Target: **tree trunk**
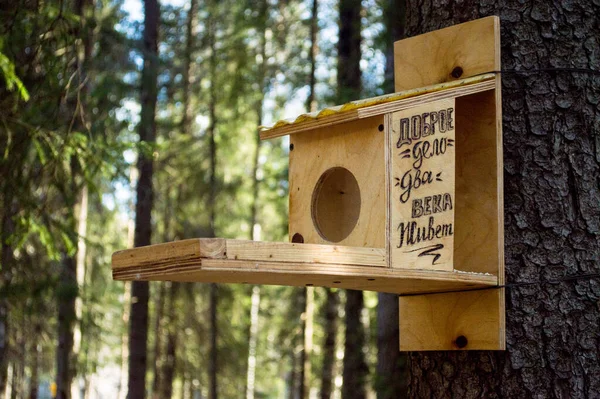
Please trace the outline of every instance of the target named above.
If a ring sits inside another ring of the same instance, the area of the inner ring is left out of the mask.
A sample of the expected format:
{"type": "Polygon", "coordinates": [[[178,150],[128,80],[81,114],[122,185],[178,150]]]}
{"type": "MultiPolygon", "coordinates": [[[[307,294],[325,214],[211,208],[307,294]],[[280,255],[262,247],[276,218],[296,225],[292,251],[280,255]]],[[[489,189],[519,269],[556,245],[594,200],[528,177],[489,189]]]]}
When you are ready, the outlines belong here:
{"type": "Polygon", "coordinates": [[[59,277],[59,282],[57,291],[58,301],[58,344],[56,352],[56,371],[57,399],[69,399],[71,396],[71,385],[73,373],[73,326],[76,320],[75,307],[75,299],[77,295],[76,261],[73,255],[63,254],[62,265],[59,277]]]}
{"type": "Polygon", "coordinates": [[[392,93],[395,91],[394,84],[394,42],[403,38],[404,34],[406,17],[406,0],[387,0],[384,5],[385,25],[385,51],[386,61],[384,73],[384,88],[385,93],[392,93]]]}
{"type": "MultiPolygon", "coordinates": [[[[158,26],[160,18],[159,4],[157,0],[145,0],[145,14],[143,39],[144,61],[141,90],[141,117],[139,127],[140,142],[154,144],[156,135],[156,126],[155,119],[157,96],[158,53],[158,26]]],[[[147,365],[148,307],[149,288],[148,282],[134,281],[131,290],[132,296],[130,318],[129,350],[130,354],[129,363],[128,399],[145,398],[145,377],[147,365]]],[[[151,212],[153,204],[153,188],[152,184],[153,162],[151,154],[141,152],[138,159],[139,178],[137,188],[137,196],[134,245],[139,246],[150,245],[152,232],[151,217],[151,212]]]]}
{"type": "Polygon", "coordinates": [[[300,361],[301,363],[301,368],[299,396],[300,399],[306,399],[310,396],[311,366],[310,358],[311,359],[313,343],[313,327],[314,305],[314,287],[307,287],[303,289],[304,296],[303,300],[304,308],[304,314],[302,318],[302,335],[303,343],[300,361]]]}
{"type": "Polygon", "coordinates": [[[325,338],[323,346],[323,362],[321,374],[321,380],[320,399],[330,399],[333,391],[332,386],[334,375],[334,368],[336,356],[336,341],[339,299],[337,292],[327,288],[326,291],[326,301],[324,307],[325,319],[324,328],[325,338]]]}
{"type": "MultiPolygon", "coordinates": [[[[217,66],[215,29],[217,16],[216,11],[219,4],[214,0],[209,3],[209,12],[207,24],[208,30],[208,39],[210,52],[209,67],[210,80],[209,103],[209,113],[210,123],[208,129],[209,148],[210,156],[209,185],[209,198],[207,206],[209,214],[210,236],[215,237],[216,204],[216,140],[215,140],[217,121],[216,111],[217,97],[217,91],[216,70],[217,66]]],[[[218,285],[213,282],[210,286],[209,312],[210,328],[210,350],[209,373],[209,399],[217,399],[218,395],[217,379],[218,363],[218,345],[217,341],[218,331],[217,317],[218,297],[218,285]]]]}
{"type": "MultiPolygon", "coordinates": [[[[56,352],[56,373],[57,399],[67,399],[71,398],[73,378],[77,369],[77,357],[81,341],[81,333],[76,303],[79,296],[79,282],[82,276],[78,276],[78,272],[82,274],[78,269],[82,268],[85,257],[85,242],[80,235],[87,226],[87,189],[84,190],[79,180],[82,166],[76,155],[70,155],[70,172],[69,191],[65,193],[63,199],[67,215],[67,226],[69,238],[78,250],[71,254],[67,249],[63,250],[57,293],[58,307],[58,344],[56,352]],[[76,214],[76,208],[79,208],[79,215],[76,214]]],[[[89,27],[88,20],[94,9],[92,0],[76,0],[74,13],[79,16],[79,25],[74,33],[77,39],[74,43],[73,53],[75,58],[75,73],[77,78],[76,83],[78,88],[77,101],[69,100],[72,113],[72,127],[77,131],[84,131],[89,128],[84,122],[85,107],[88,101],[89,89],[88,75],[92,51],[92,31],[89,27]]]]}
{"type": "Polygon", "coordinates": [[[161,371],[162,357],[162,323],[165,305],[166,287],[166,282],[158,282],[158,293],[155,304],[154,337],[155,335],[154,343],[152,368],[153,378],[151,390],[153,399],[159,399],[162,385],[161,380],[162,375],[161,371]]]}
{"type": "MultiPolygon", "coordinates": [[[[15,213],[15,208],[12,196],[6,185],[4,185],[2,225],[1,236],[0,234],[1,244],[0,264],[1,266],[2,288],[7,289],[11,281],[14,264],[14,254],[10,239],[14,231],[15,226],[12,218],[15,213]]],[[[0,296],[0,394],[4,393],[6,389],[8,380],[8,372],[9,336],[9,302],[7,296],[0,296]]]]}
{"type": "Polygon", "coordinates": [[[297,394],[296,396],[297,390],[296,388],[297,384],[297,368],[296,361],[297,363],[294,345],[293,344],[292,349],[289,353],[290,357],[290,372],[288,376],[287,387],[288,385],[288,399],[297,399],[297,394]]]}
{"type": "MultiPolygon", "coordinates": [[[[128,331],[125,328],[124,331],[121,335],[121,353],[120,376],[117,399],[126,399],[127,392],[126,385],[127,387],[128,375],[129,341],[128,331]]],[[[131,296],[131,282],[124,282],[123,307],[122,320],[124,326],[129,326],[130,318],[131,296]]],[[[135,221],[132,217],[128,219],[127,240],[127,248],[130,248],[134,246],[135,227],[135,221]]],[[[130,171],[129,180],[131,186],[133,186],[137,175],[137,169],[133,166],[130,171]]],[[[135,205],[133,201],[129,205],[132,212],[135,210],[135,205]]]]}
{"type": "Polygon", "coordinates": [[[29,383],[29,399],[38,399],[39,372],[39,368],[41,351],[41,346],[39,343],[41,332],[41,325],[37,322],[35,322],[33,328],[33,335],[30,339],[29,345],[31,356],[31,363],[30,367],[31,371],[31,375],[29,383]]]}
{"type": "MultiPolygon", "coordinates": [[[[527,74],[503,73],[505,253],[507,283],[548,280],[599,272],[600,246],[600,107],[600,88],[598,76],[587,73],[539,71],[546,68],[589,68],[600,71],[600,4],[596,1],[535,1],[502,0],[497,3],[480,0],[453,1],[429,0],[409,0],[407,10],[407,37],[486,15],[499,14],[501,19],[503,70],[530,70],[527,74]]],[[[600,329],[599,288],[597,279],[586,278],[558,283],[507,288],[506,323],[507,350],[503,352],[480,351],[411,353],[410,358],[410,393],[411,397],[462,398],[496,397],[543,398],[591,398],[600,396],[600,348],[598,334],[600,329]]]]}
{"type": "Polygon", "coordinates": [[[254,398],[256,363],[256,349],[258,337],[258,321],[260,305],[260,286],[254,286],[252,289],[251,303],[250,318],[250,325],[249,340],[247,380],[246,387],[246,399],[254,399],[254,398]]]}
{"type": "MultiPolygon", "coordinates": [[[[337,81],[338,99],[340,103],[359,98],[361,90],[361,72],[360,67],[361,51],[360,47],[361,41],[361,0],[340,0],[339,7],[340,14],[339,27],[337,81]]],[[[362,291],[347,290],[345,311],[346,315],[346,331],[344,351],[342,399],[364,398],[366,394],[365,387],[367,368],[364,357],[363,348],[365,341],[364,329],[361,320],[361,314],[363,307],[363,295],[362,291]]]]}
{"type": "Polygon", "coordinates": [[[169,310],[167,320],[167,339],[165,353],[165,358],[163,363],[163,367],[161,371],[162,377],[162,392],[159,398],[171,398],[173,391],[173,382],[175,374],[176,362],[177,336],[179,328],[177,315],[177,311],[179,308],[176,303],[180,284],[176,282],[171,282],[170,285],[168,294],[168,304],[167,309],[169,310]]]}
{"type": "Polygon", "coordinates": [[[209,368],[210,390],[210,399],[215,399],[218,397],[217,390],[218,351],[217,340],[218,333],[217,314],[217,304],[218,288],[217,284],[212,283],[210,286],[210,324],[211,328],[210,333],[210,364],[209,368]]]}
{"type": "Polygon", "coordinates": [[[407,380],[408,378],[406,366],[407,359],[405,354],[399,351],[399,320],[398,297],[394,294],[378,293],[377,322],[377,345],[378,349],[377,364],[377,375],[375,381],[375,386],[378,399],[393,399],[407,396],[407,380]]]}
{"type": "MultiPolygon", "coordinates": [[[[126,388],[128,379],[128,372],[129,342],[129,337],[126,329],[121,335],[121,354],[120,375],[117,399],[126,399],[127,392],[126,388]]],[[[124,326],[128,326],[130,319],[131,293],[131,283],[126,281],[124,285],[123,304],[123,308],[122,321],[124,326]]],[[[132,241],[130,245],[126,246],[129,248],[134,245],[132,241]]]]}
{"type": "MultiPolygon", "coordinates": [[[[375,380],[375,387],[378,399],[390,399],[402,397],[406,397],[408,375],[406,367],[407,361],[407,355],[399,351],[399,319],[398,298],[396,294],[378,293],[377,320],[377,345],[378,349],[377,366],[377,374],[375,380]]],[[[406,14],[406,0],[389,0],[384,8],[386,27],[386,59],[384,88],[387,94],[394,92],[394,52],[393,43],[403,37],[406,14]]]]}
{"type": "Polygon", "coordinates": [[[366,390],[365,385],[367,381],[368,373],[368,368],[364,357],[365,333],[363,324],[361,320],[361,315],[363,307],[363,291],[346,290],[346,303],[345,307],[346,319],[346,329],[344,350],[342,399],[362,399],[366,398],[366,390]]]}
{"type": "Polygon", "coordinates": [[[196,18],[198,11],[198,0],[190,0],[190,6],[187,17],[186,42],[184,57],[183,84],[183,113],[181,123],[181,130],[182,134],[187,135],[191,134],[191,123],[193,116],[193,111],[191,101],[191,85],[192,81],[191,76],[193,62],[192,59],[195,47],[195,36],[196,18]]]}
{"type": "Polygon", "coordinates": [[[316,60],[318,49],[317,35],[318,33],[318,0],[313,0],[310,24],[310,48],[309,59],[310,65],[309,88],[309,94],[307,98],[306,108],[308,112],[313,112],[317,111],[318,103],[316,99],[315,89],[316,85],[316,60]]]}
{"type": "Polygon", "coordinates": [[[339,104],[354,100],[359,99],[361,90],[361,72],[360,67],[361,51],[360,47],[361,41],[361,18],[360,14],[362,9],[360,0],[340,0],[339,7],[339,34],[338,47],[337,82],[337,99],[339,104]]]}

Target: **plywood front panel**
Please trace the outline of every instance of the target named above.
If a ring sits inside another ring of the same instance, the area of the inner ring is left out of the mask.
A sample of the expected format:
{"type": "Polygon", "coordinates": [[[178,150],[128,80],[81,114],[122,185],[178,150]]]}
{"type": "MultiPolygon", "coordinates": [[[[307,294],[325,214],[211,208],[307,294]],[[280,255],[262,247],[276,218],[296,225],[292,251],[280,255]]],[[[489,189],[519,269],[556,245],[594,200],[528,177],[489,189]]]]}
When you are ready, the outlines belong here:
{"type": "Polygon", "coordinates": [[[385,248],[386,219],[385,160],[383,115],[333,126],[328,126],[290,136],[290,204],[289,233],[294,242],[300,242],[318,244],[336,244],[362,247],[385,248]]]}
{"type": "Polygon", "coordinates": [[[456,205],[455,190],[455,134],[457,123],[455,100],[451,98],[393,113],[392,117],[389,147],[390,171],[390,239],[391,265],[395,268],[453,270],[454,236],[454,209],[456,205]]]}

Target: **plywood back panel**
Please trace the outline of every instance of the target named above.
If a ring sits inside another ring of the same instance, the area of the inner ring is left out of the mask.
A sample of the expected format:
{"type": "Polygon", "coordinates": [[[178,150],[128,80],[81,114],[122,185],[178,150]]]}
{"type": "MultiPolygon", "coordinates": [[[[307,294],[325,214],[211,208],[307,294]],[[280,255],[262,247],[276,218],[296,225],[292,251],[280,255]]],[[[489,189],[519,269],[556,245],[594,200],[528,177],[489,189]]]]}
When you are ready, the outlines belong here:
{"type": "Polygon", "coordinates": [[[327,126],[290,137],[290,169],[289,174],[290,206],[289,229],[290,237],[296,242],[319,244],[336,244],[362,247],[385,248],[386,218],[385,161],[383,114],[382,115],[332,126],[327,126]],[[320,195],[314,194],[316,188],[320,195]]]}
{"type": "Polygon", "coordinates": [[[499,17],[492,16],[461,24],[399,41],[394,44],[394,56],[395,90],[400,91],[465,78],[484,73],[499,70],[500,66],[500,49],[498,44],[500,40],[499,17]]]}
{"type": "Polygon", "coordinates": [[[495,91],[492,90],[456,99],[456,120],[457,124],[456,143],[456,202],[454,247],[455,251],[455,268],[464,271],[498,274],[500,260],[498,255],[504,250],[501,234],[502,212],[498,189],[502,189],[502,158],[497,149],[502,147],[496,132],[496,114],[495,91]]]}

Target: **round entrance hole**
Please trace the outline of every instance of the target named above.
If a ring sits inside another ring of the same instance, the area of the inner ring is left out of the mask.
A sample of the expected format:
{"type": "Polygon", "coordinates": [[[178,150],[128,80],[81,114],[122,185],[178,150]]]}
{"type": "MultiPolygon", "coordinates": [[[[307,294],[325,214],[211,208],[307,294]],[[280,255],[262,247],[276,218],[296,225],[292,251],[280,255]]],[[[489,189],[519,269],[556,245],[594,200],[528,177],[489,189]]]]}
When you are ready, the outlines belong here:
{"type": "Polygon", "coordinates": [[[355,227],[360,214],[361,199],[359,186],[357,181],[353,174],[347,169],[342,167],[334,167],[324,172],[319,179],[313,191],[311,211],[313,222],[318,233],[326,240],[332,242],[338,242],[348,237],[355,227]]]}

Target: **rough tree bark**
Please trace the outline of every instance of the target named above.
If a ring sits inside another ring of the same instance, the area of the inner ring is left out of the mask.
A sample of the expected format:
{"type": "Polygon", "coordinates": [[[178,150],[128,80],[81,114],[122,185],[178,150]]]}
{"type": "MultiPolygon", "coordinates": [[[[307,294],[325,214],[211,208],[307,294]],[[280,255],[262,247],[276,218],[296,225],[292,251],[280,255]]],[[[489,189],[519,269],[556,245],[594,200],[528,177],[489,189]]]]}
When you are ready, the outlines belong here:
{"type": "MultiPolygon", "coordinates": [[[[141,86],[141,118],[139,126],[140,141],[151,144],[155,142],[156,134],[156,126],[155,119],[157,96],[158,51],[158,28],[160,17],[159,5],[157,0],[144,0],[145,14],[143,40],[144,62],[141,86]]],[[[149,287],[147,282],[136,282],[131,283],[131,301],[129,347],[130,356],[129,363],[128,399],[145,398],[145,377],[147,366],[148,310],[149,287]]],[[[141,152],[138,159],[139,178],[137,188],[137,196],[134,243],[136,247],[150,245],[152,232],[151,217],[151,212],[153,204],[153,188],[152,184],[153,166],[152,155],[141,152]]]]}
{"type": "MultiPolygon", "coordinates": [[[[397,294],[378,293],[377,320],[377,345],[378,349],[377,362],[377,374],[375,380],[375,387],[378,399],[390,399],[402,397],[406,397],[407,391],[407,371],[406,367],[407,355],[399,351],[399,315],[397,294]]],[[[390,0],[385,4],[386,50],[386,58],[384,88],[388,94],[394,92],[394,84],[393,43],[403,37],[406,6],[406,0],[390,0]]]]}
{"type": "MultiPolygon", "coordinates": [[[[536,71],[545,68],[589,68],[600,71],[600,2],[593,0],[521,1],[515,0],[489,1],[407,0],[407,37],[495,13],[501,17],[503,70],[533,71],[527,74],[503,73],[503,94],[505,237],[506,282],[540,281],[600,272],[600,76],[587,73],[536,71]]],[[[412,397],[474,397],[600,398],[600,309],[600,282],[596,278],[507,289],[507,352],[447,352],[413,353],[410,357],[410,393],[412,397]]]]}

